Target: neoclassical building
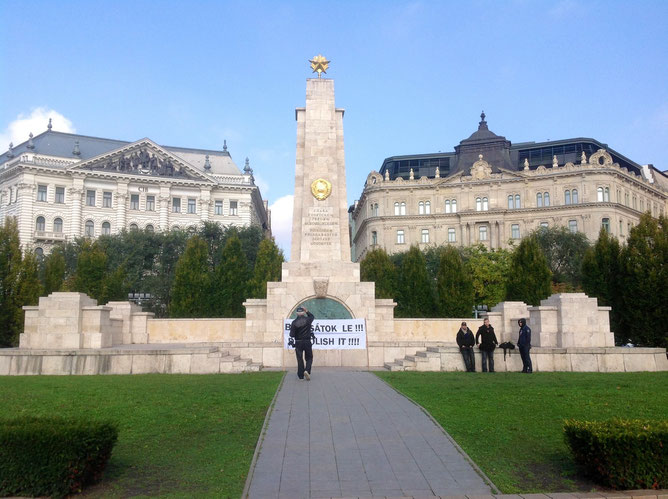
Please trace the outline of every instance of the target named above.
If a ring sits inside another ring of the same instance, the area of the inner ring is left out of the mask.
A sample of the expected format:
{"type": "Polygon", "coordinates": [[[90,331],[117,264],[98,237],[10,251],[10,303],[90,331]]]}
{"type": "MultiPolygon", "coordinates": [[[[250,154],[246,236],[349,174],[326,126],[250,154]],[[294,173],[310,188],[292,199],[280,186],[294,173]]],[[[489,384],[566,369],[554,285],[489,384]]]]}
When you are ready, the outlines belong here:
{"type": "Polygon", "coordinates": [[[270,234],[270,217],[267,202],[263,201],[247,159],[242,172],[234,162],[225,144],[222,151],[161,146],[146,138],[132,142],[85,136],[54,131],[49,123],[48,130],[15,147],[11,143],[8,151],[0,155],[0,221],[11,215],[18,219],[20,242],[24,248],[33,248],[39,254],[48,253],[54,244],[83,236],[95,238],[103,234],[114,234],[124,229],[157,231],[192,228],[205,221],[212,221],[227,226],[257,225],[270,234]]]}
{"type": "Polygon", "coordinates": [[[506,248],[540,226],[563,226],[585,233],[593,242],[603,226],[623,242],[642,213],[649,211],[654,217],[663,214],[668,206],[668,175],[651,165],[639,165],[598,141],[588,138],[514,144],[490,131],[483,112],[477,131],[456,146],[454,152],[388,157],[378,171],[372,171],[368,176],[360,199],[350,208],[352,258],[359,262],[370,249],[381,246],[391,253],[404,251],[413,243],[421,246],[449,244],[467,246],[480,243],[490,248],[506,248]]]}

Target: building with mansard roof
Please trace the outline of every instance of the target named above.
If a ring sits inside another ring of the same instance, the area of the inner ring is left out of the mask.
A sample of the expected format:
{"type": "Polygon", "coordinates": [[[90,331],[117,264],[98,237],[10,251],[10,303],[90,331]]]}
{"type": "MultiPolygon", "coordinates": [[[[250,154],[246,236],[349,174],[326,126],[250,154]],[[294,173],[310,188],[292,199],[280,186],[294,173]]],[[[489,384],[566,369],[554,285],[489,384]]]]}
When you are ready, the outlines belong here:
{"type": "Polygon", "coordinates": [[[412,243],[422,246],[449,244],[460,246],[482,244],[491,249],[508,247],[540,226],[564,226],[573,231],[584,232],[593,242],[603,226],[623,242],[644,211],[656,216],[666,212],[668,196],[668,175],[651,165],[640,165],[595,139],[585,138],[512,144],[509,140],[490,131],[483,112],[477,131],[454,147],[454,152],[395,156],[385,159],[379,171],[373,171],[368,175],[361,196],[350,209],[352,258],[359,262],[372,247],[383,247],[390,253],[405,251],[412,243]]]}
{"type": "Polygon", "coordinates": [[[48,130],[15,147],[11,143],[8,151],[0,155],[0,220],[13,215],[18,221],[20,242],[24,248],[33,248],[38,254],[47,253],[54,244],[83,236],[92,237],[128,230],[160,231],[192,228],[207,220],[227,226],[257,225],[270,234],[270,215],[267,202],[263,201],[247,159],[243,171],[235,164],[225,144],[221,151],[162,146],[147,138],[132,142],[93,137],[53,131],[50,122],[48,130]]]}

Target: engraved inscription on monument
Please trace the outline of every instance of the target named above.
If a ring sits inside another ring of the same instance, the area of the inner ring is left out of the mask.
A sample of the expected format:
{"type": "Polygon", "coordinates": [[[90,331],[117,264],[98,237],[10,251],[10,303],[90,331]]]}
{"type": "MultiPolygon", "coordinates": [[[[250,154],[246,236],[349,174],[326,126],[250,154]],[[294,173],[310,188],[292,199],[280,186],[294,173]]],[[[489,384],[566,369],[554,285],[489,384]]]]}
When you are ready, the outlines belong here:
{"type": "Polygon", "coordinates": [[[309,207],[303,223],[304,229],[303,237],[310,242],[310,246],[329,246],[339,239],[339,231],[338,220],[334,213],[334,208],[329,206],[321,207],[309,207]]]}

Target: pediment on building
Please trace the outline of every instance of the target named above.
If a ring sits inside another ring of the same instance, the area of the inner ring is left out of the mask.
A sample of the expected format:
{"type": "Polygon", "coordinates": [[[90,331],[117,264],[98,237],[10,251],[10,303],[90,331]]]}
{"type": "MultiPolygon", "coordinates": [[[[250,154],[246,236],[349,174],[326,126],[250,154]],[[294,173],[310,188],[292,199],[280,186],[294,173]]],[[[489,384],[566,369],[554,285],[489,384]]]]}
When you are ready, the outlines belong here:
{"type": "Polygon", "coordinates": [[[478,161],[474,162],[470,170],[470,176],[475,180],[481,180],[485,179],[490,178],[492,173],[492,169],[489,163],[483,159],[483,155],[479,153],[479,157],[478,161]]]}
{"type": "Polygon", "coordinates": [[[149,139],[145,138],[136,142],[79,163],[71,167],[70,171],[91,171],[148,177],[156,177],[213,182],[215,181],[206,174],[158,145],[149,139]]]}

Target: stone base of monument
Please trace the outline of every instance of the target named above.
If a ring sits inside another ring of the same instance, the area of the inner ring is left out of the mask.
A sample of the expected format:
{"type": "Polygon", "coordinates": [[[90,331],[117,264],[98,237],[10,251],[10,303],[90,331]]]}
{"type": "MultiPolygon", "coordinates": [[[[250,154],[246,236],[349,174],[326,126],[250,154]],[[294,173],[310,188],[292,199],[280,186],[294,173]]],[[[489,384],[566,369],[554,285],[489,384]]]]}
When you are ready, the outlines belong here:
{"type": "MultiPolygon", "coordinates": [[[[41,298],[38,307],[26,307],[25,329],[18,348],[0,349],[0,375],[70,374],[221,373],[255,371],[265,368],[293,370],[296,366],[294,350],[283,347],[282,330],[285,313],[276,311],[264,300],[250,300],[246,303],[248,315],[245,319],[159,319],[128,302],[112,302],[102,307],[82,293],[55,293],[41,298]]],[[[609,308],[597,306],[596,300],[582,294],[555,294],[534,308],[520,302],[501,302],[488,314],[500,342],[517,340],[517,318],[529,317],[534,347],[531,351],[534,371],[617,372],[652,371],[668,371],[667,350],[660,348],[614,348],[608,320],[609,308]]],[[[368,331],[364,348],[344,350],[330,349],[314,350],[314,370],[324,367],[429,371],[464,371],[464,365],[454,339],[462,320],[466,320],[472,330],[476,330],[483,319],[393,319],[393,300],[367,300],[355,305],[354,299],[346,304],[356,317],[376,322],[368,331]]],[[[496,349],[495,356],[495,371],[521,371],[521,360],[517,350],[508,351],[505,358],[502,350],[496,349]]],[[[293,286],[274,286],[270,296],[283,297],[294,305],[307,295],[305,288],[300,296],[289,296],[293,286]]],[[[480,351],[476,351],[476,370],[481,371],[480,351]]],[[[340,290],[347,286],[354,290],[356,283],[338,284],[340,290]]]]}

